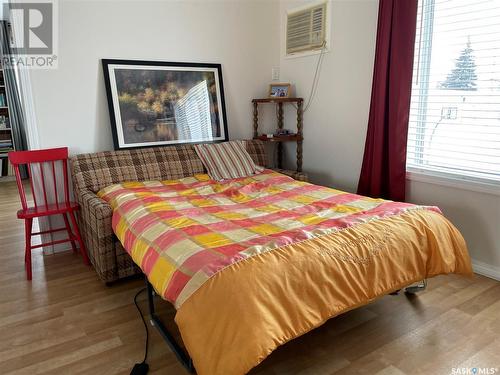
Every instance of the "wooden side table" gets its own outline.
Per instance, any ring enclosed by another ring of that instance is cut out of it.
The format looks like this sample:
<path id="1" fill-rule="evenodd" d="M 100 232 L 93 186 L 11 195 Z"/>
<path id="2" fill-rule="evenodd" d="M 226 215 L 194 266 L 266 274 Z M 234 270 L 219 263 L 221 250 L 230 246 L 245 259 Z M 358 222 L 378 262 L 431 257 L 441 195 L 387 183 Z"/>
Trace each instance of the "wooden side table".
<path id="1" fill-rule="evenodd" d="M 253 99 L 253 138 L 277 144 L 277 169 L 282 173 L 287 174 L 299 180 L 307 181 L 307 176 L 302 171 L 302 166 L 303 152 L 302 148 L 303 144 L 303 98 L 264 98 L 260 99 Z M 271 103 L 277 106 L 277 129 L 284 129 L 283 105 L 295 103 L 297 110 L 297 130 L 296 134 L 292 135 L 275 136 L 271 138 L 267 138 L 265 134 L 259 135 L 258 128 L 259 124 L 258 123 L 258 104 Z M 289 171 L 283 170 L 283 142 L 296 142 L 297 146 L 296 159 L 296 171 Z"/>

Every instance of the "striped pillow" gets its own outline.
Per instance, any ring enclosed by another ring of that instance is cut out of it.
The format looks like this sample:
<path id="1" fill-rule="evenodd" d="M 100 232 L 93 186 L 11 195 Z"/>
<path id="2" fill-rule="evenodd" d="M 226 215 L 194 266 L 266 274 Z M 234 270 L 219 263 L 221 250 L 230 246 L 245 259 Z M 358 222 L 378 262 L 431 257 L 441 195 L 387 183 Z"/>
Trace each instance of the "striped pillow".
<path id="1" fill-rule="evenodd" d="M 197 153 L 212 179 L 217 181 L 250 176 L 260 172 L 264 169 L 256 165 L 246 150 L 242 141 L 230 141 L 228 142 L 209 144 L 199 144 L 194 146 Z"/>

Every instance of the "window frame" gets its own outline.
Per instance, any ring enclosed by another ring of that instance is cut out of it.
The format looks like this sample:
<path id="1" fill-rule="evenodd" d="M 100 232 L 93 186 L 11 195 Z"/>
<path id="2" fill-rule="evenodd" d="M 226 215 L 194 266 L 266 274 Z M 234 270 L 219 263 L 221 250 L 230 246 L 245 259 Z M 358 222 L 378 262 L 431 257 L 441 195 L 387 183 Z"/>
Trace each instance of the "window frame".
<path id="1" fill-rule="evenodd" d="M 406 167 L 406 180 L 454 188 L 462 190 L 466 190 L 500 196 L 500 185 L 495 183 L 494 180 L 483 179 L 453 174 L 440 171 L 434 171 L 427 169 L 422 169 L 410 167 Z"/>
<path id="2" fill-rule="evenodd" d="M 409 166 L 407 162 L 406 169 L 406 179 L 412 181 L 427 183 L 467 190 L 491 194 L 500 196 L 500 181 L 486 178 L 470 176 L 470 175 L 447 172 L 445 166 L 441 171 L 440 168 Z M 421 6 L 420 2 L 423 2 L 423 8 L 429 7 L 431 11 L 426 11 L 427 16 L 422 19 L 420 35 L 415 36 L 422 39 L 420 41 L 421 45 L 420 50 L 427 51 L 419 55 L 419 70 L 418 77 L 429 75 L 432 56 L 432 47 L 434 16 L 434 8 L 435 0 L 419 0 L 418 6 Z M 427 108 L 427 104 L 421 105 L 423 101 L 421 98 L 418 106 L 423 107 L 418 115 L 420 121 L 425 121 Z M 422 98 L 429 91 L 428 84 L 419 88 L 419 97 Z M 416 144 L 415 149 L 419 148 Z"/>

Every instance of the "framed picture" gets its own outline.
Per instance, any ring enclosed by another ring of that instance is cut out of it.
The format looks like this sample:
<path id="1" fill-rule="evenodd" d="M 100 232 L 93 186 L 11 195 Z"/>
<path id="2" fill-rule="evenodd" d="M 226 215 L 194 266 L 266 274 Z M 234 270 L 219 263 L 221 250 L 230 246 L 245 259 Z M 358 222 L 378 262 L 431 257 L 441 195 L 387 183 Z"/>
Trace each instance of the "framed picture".
<path id="1" fill-rule="evenodd" d="M 286 98 L 290 97 L 290 87 L 291 87 L 290 83 L 271 83 L 269 89 L 269 97 L 272 98 Z"/>
<path id="2" fill-rule="evenodd" d="M 187 63 L 103 59 L 102 61 L 114 144 L 115 149 L 177 144 L 227 141 L 228 137 L 221 64 Z"/>

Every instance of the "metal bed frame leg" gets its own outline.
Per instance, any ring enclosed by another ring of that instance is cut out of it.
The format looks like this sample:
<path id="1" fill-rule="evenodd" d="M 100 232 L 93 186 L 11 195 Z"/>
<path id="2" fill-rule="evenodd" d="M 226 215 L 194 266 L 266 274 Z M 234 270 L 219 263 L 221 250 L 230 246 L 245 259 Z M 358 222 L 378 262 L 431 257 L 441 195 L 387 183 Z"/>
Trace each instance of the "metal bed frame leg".
<path id="1" fill-rule="evenodd" d="M 417 283 L 407 287 L 404 289 L 405 293 L 410 294 L 415 294 L 418 292 L 424 291 L 426 289 L 427 285 L 427 279 L 425 279 Z"/>
<path id="2" fill-rule="evenodd" d="M 154 290 L 152 286 L 146 278 L 148 300 L 149 310 L 151 318 L 150 321 L 151 325 L 155 327 L 166 342 L 170 348 L 174 353 L 183 366 L 191 373 L 195 373 L 195 368 L 194 368 L 192 360 L 189 355 L 176 341 L 170 332 L 166 328 L 155 311 L 155 305 L 154 298 L 155 294 Z"/>
<path id="3" fill-rule="evenodd" d="M 421 281 L 413 284 L 407 287 L 403 288 L 403 289 L 406 294 L 410 294 L 412 295 L 425 290 L 427 286 L 427 279 L 424 279 Z M 399 289 L 391 293 L 388 294 L 390 295 L 398 295 L 401 290 L 402 289 Z"/>

